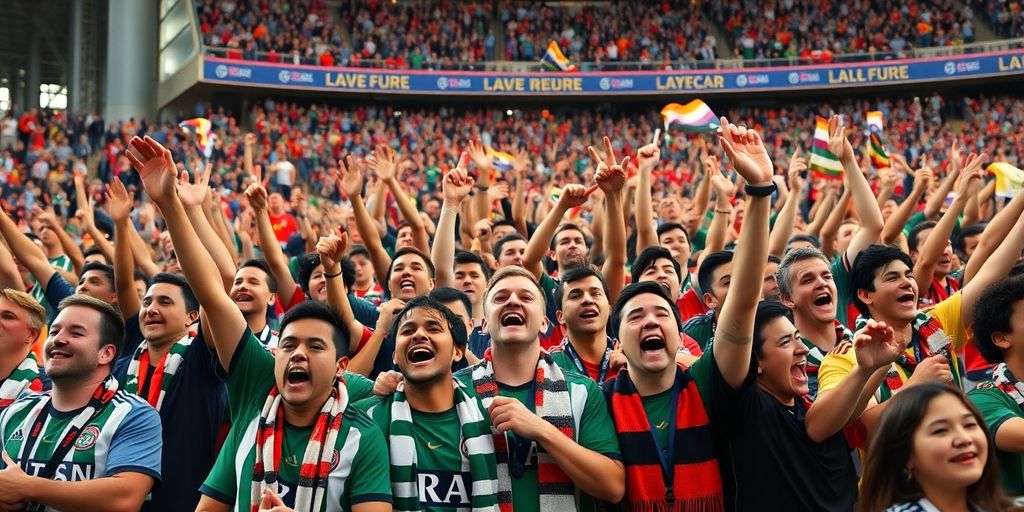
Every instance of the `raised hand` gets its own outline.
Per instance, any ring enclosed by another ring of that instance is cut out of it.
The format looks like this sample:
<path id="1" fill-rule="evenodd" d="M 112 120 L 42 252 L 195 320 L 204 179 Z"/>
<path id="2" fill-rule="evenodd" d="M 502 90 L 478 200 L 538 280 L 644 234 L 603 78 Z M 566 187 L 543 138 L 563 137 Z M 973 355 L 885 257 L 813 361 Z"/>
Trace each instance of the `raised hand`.
<path id="1" fill-rule="evenodd" d="M 474 231 L 475 239 L 482 241 L 485 241 L 490 239 L 492 232 L 492 228 L 493 226 L 490 220 L 483 219 L 478 221 L 474 226 Z"/>
<path id="2" fill-rule="evenodd" d="M 257 136 L 253 133 L 247 133 L 244 138 L 244 143 L 246 147 L 254 147 L 257 141 Z"/>
<path id="3" fill-rule="evenodd" d="M 889 168 L 882 168 L 878 170 L 879 182 L 881 188 L 892 190 L 897 185 L 899 177 L 893 169 Z"/>
<path id="4" fill-rule="evenodd" d="M 626 176 L 625 169 L 630 159 L 629 156 L 624 157 L 622 161 L 618 163 L 614 153 L 614 148 L 609 138 L 606 135 L 603 139 L 605 149 L 605 153 L 602 157 L 593 146 L 588 146 L 588 150 L 595 161 L 599 162 L 595 171 L 594 179 L 598 187 L 605 193 L 621 191 L 626 182 Z"/>
<path id="5" fill-rule="evenodd" d="M 32 215 L 45 226 L 54 230 L 59 229 L 57 220 L 55 214 L 51 211 L 42 209 L 37 205 L 33 207 Z"/>
<path id="6" fill-rule="evenodd" d="M 485 171 L 490 171 L 493 165 L 493 156 L 488 154 L 481 141 L 475 140 L 469 140 L 469 155 L 476 166 L 479 174 Z"/>
<path id="7" fill-rule="evenodd" d="M 338 161 L 338 167 L 340 172 L 336 179 L 337 186 L 350 200 L 361 196 L 361 191 L 363 183 L 363 170 L 361 166 L 352 155 L 347 156 L 348 166 L 341 160 Z"/>
<path id="8" fill-rule="evenodd" d="M 395 180 L 398 167 L 397 155 L 390 146 L 381 144 L 376 147 L 373 153 L 366 158 L 366 166 L 377 174 L 378 178 L 387 183 Z"/>
<path id="9" fill-rule="evenodd" d="M 169 150 L 148 136 L 141 138 L 136 136 L 130 140 L 128 149 L 125 154 L 129 162 L 136 170 L 142 179 L 145 190 L 158 206 L 166 205 L 169 201 L 173 200 L 176 192 L 177 169 Z"/>
<path id="10" fill-rule="evenodd" d="M 845 128 L 842 124 L 841 118 L 837 115 L 832 115 L 828 122 L 829 141 L 828 146 L 829 151 L 841 161 L 854 158 L 854 151 L 852 146 L 847 137 Z"/>
<path id="11" fill-rule="evenodd" d="M 133 200 L 118 177 L 114 177 L 113 181 L 106 186 L 106 198 L 109 214 L 115 222 L 127 220 L 133 208 Z"/>
<path id="12" fill-rule="evenodd" d="M 722 128 L 719 134 L 719 141 L 737 172 L 751 185 L 762 185 L 770 182 L 774 173 L 774 167 L 759 134 L 754 130 L 740 127 L 728 122 L 727 118 L 723 117 L 720 119 Z"/>
<path id="13" fill-rule="evenodd" d="M 913 189 L 919 191 L 928 191 L 934 177 L 932 169 L 926 166 L 914 172 L 914 176 Z"/>
<path id="14" fill-rule="evenodd" d="M 291 201 L 291 205 L 293 210 L 297 215 L 302 216 L 306 216 L 308 212 L 308 204 L 306 199 L 305 194 L 301 189 L 297 189 L 295 196 Z"/>
<path id="15" fill-rule="evenodd" d="M 196 183 L 190 183 L 190 177 L 188 171 L 182 172 L 177 185 L 177 193 L 181 201 L 183 206 L 187 208 L 201 206 L 207 198 L 209 194 L 209 190 L 210 166 L 197 161 L 195 168 L 196 170 Z"/>
<path id="16" fill-rule="evenodd" d="M 736 187 L 735 183 L 720 172 L 715 172 L 712 176 L 712 185 L 719 198 L 731 199 L 736 194 Z"/>
<path id="17" fill-rule="evenodd" d="M 530 165 L 529 153 L 523 148 L 519 148 L 514 151 L 513 169 L 517 176 L 521 179 L 525 178 L 529 169 Z"/>
<path id="18" fill-rule="evenodd" d="M 507 183 L 497 183 L 490 186 L 487 191 L 488 201 L 493 202 L 502 200 L 509 197 L 509 187 Z"/>
<path id="19" fill-rule="evenodd" d="M 558 201 L 557 206 L 567 211 L 572 208 L 580 206 L 586 202 L 597 186 L 586 187 L 576 184 L 570 184 L 565 186 Z"/>
<path id="20" fill-rule="evenodd" d="M 341 235 L 331 235 L 320 238 L 316 246 L 316 251 L 319 255 L 322 263 L 325 269 L 332 268 L 339 264 L 344 256 L 347 252 L 350 244 L 347 233 L 342 232 Z"/>
<path id="21" fill-rule="evenodd" d="M 964 162 L 965 165 L 960 173 L 960 182 L 957 188 L 957 196 L 965 199 L 970 196 L 980 182 L 982 175 L 980 171 L 982 165 L 987 156 L 985 153 L 978 155 L 971 153 Z"/>
<path id="22" fill-rule="evenodd" d="M 853 342 L 858 366 L 871 370 L 888 366 L 896 360 L 905 348 L 902 344 L 895 340 L 895 330 L 885 323 L 869 319 L 866 326 L 855 334 Z"/>
<path id="23" fill-rule="evenodd" d="M 958 146 L 958 142 L 955 138 L 951 143 L 948 153 L 947 153 L 950 165 L 949 170 L 951 172 L 958 172 L 961 170 L 962 158 L 962 148 Z"/>
<path id="24" fill-rule="evenodd" d="M 660 141 L 659 141 L 661 130 L 656 128 L 652 142 L 640 148 L 637 153 L 638 165 L 640 172 L 647 172 L 651 171 L 656 167 L 660 160 Z"/>
<path id="25" fill-rule="evenodd" d="M 250 205 L 255 212 L 259 213 L 266 212 L 268 205 L 268 195 L 266 190 L 260 183 L 252 183 L 245 191 L 245 195 L 249 201 Z"/>
<path id="26" fill-rule="evenodd" d="M 454 206 L 459 206 L 471 191 L 475 181 L 468 173 L 469 153 L 463 152 L 460 156 L 459 163 L 445 175 L 442 180 L 442 190 L 444 203 Z"/>

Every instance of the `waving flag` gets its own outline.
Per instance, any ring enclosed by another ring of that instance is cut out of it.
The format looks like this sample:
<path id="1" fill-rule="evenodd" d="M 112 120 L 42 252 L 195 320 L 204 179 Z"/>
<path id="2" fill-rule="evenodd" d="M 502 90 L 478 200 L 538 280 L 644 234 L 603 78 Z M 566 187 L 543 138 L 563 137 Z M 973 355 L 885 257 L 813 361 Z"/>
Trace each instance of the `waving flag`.
<path id="1" fill-rule="evenodd" d="M 882 133 L 884 129 L 884 114 L 880 111 L 871 111 L 866 114 L 866 122 L 868 131 Z"/>
<path id="2" fill-rule="evenodd" d="M 702 100 L 696 99 L 683 106 L 677 103 L 671 103 L 665 106 L 661 112 L 664 122 L 666 132 L 672 129 L 676 129 L 692 133 L 713 132 L 720 128 L 716 115 Z"/>
<path id="3" fill-rule="evenodd" d="M 997 162 L 989 165 L 987 169 L 990 173 L 994 174 L 996 178 L 996 187 L 995 196 L 1003 198 L 1011 198 L 1016 197 L 1024 187 L 1024 171 L 1004 162 Z"/>
<path id="4" fill-rule="evenodd" d="M 568 58 L 564 56 L 557 43 L 554 40 L 550 41 L 547 49 L 541 59 L 542 65 L 547 69 L 553 71 L 558 71 L 571 72 L 577 70 L 576 66 L 571 64 Z"/>
<path id="5" fill-rule="evenodd" d="M 843 166 L 836 156 L 831 153 L 828 148 L 828 120 L 817 115 L 816 120 L 816 127 L 814 132 L 812 149 L 809 164 L 809 168 L 817 174 L 828 179 L 842 179 L 843 171 Z"/>
<path id="6" fill-rule="evenodd" d="M 495 150 L 490 147 L 486 147 L 486 153 L 493 157 L 493 161 L 492 166 L 495 170 L 503 173 L 511 171 L 513 168 L 514 157 L 508 153 Z"/>
<path id="7" fill-rule="evenodd" d="M 194 134 L 197 144 L 208 159 L 211 155 L 213 146 L 213 138 L 211 134 L 212 123 L 207 118 L 192 118 L 179 123 L 179 127 L 186 131 Z"/>
<path id="8" fill-rule="evenodd" d="M 889 158 L 886 151 L 883 133 L 884 133 L 884 117 L 882 112 L 878 111 L 867 112 L 866 121 L 869 139 L 869 156 L 873 166 L 876 168 L 890 167 Z"/>

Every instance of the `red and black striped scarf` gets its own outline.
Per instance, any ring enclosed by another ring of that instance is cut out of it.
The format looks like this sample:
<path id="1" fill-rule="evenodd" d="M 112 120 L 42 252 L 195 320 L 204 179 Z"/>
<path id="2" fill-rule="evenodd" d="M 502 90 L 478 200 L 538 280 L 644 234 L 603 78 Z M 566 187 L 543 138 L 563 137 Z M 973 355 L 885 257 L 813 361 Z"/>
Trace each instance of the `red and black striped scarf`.
<path id="1" fill-rule="evenodd" d="M 674 431 L 668 435 L 673 436 L 675 445 L 671 458 L 674 469 L 672 473 L 672 497 L 669 498 L 655 440 L 640 396 L 626 370 L 622 370 L 612 383 L 608 397 L 626 471 L 626 493 L 622 504 L 623 510 L 649 512 L 676 511 L 724 511 L 724 495 L 719 466 L 714 450 L 713 433 L 703 402 L 696 385 L 687 372 L 677 365 L 675 383 L 680 388 L 676 406 Z"/>

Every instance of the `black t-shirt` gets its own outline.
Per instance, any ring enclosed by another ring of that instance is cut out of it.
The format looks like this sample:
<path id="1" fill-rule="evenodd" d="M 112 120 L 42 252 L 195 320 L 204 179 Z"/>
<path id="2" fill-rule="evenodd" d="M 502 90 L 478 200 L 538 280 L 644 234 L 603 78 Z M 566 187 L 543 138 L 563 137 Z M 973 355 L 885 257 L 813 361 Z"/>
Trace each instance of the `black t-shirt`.
<path id="1" fill-rule="evenodd" d="M 175 512 L 195 509 L 200 497 L 199 489 L 215 461 L 220 430 L 227 418 L 227 396 L 224 384 L 215 373 L 218 363 L 215 355 L 207 345 L 198 324 L 195 325 L 197 335 L 187 350 L 166 394 L 159 412 L 163 428 L 162 484 L 153 490 L 151 499 L 142 506 L 142 512 Z M 114 374 L 123 385 L 126 380 L 127 371 L 136 350 L 144 338 L 139 325 L 139 317 L 136 315 L 126 321 L 126 331 L 123 350 L 119 355 Z"/>
<path id="2" fill-rule="evenodd" d="M 739 390 L 731 390 L 715 364 L 712 378 L 722 385 L 713 386 L 716 407 L 710 412 L 718 437 L 719 456 L 728 509 L 739 511 L 761 511 L 781 507 L 790 512 L 803 511 L 854 511 L 857 498 L 857 478 L 847 443 L 841 432 L 820 443 L 815 443 L 807 436 L 805 428 L 806 407 L 799 399 L 794 407 L 784 406 L 756 383 L 756 372 L 751 372 Z"/>

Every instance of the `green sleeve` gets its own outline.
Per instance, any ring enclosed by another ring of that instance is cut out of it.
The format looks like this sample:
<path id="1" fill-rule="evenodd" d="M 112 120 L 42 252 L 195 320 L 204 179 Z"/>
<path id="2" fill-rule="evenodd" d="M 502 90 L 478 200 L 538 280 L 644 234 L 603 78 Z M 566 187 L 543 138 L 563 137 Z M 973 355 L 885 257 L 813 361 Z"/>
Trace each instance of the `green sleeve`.
<path id="1" fill-rule="evenodd" d="M 620 450 L 617 436 L 614 425 L 607 408 L 607 404 L 603 393 L 597 384 L 589 378 L 580 378 L 574 383 L 586 386 L 587 392 L 587 397 L 580 423 L 578 435 L 578 444 L 593 451 L 617 460 L 621 460 Z"/>
<path id="2" fill-rule="evenodd" d="M 706 246 L 707 230 L 706 228 L 701 228 L 691 236 L 690 241 L 691 248 L 693 252 L 698 252 L 704 250 L 705 246 Z"/>
<path id="3" fill-rule="evenodd" d="M 369 502 L 381 502 L 392 503 L 389 457 L 386 442 L 380 430 L 375 425 L 369 424 L 364 427 L 359 428 L 360 438 L 358 451 L 353 460 L 351 471 L 346 488 L 351 505 Z"/>
<path id="4" fill-rule="evenodd" d="M 270 390 L 276 385 L 274 377 L 274 358 L 247 327 L 233 357 L 226 380 L 232 422 L 238 422 L 250 419 L 261 410 Z"/>
<path id="5" fill-rule="evenodd" d="M 978 408 L 986 424 L 994 437 L 998 428 L 1002 423 L 1011 418 L 1024 416 L 1016 403 L 1003 392 L 995 388 L 975 388 L 966 394 Z"/>
<path id="6" fill-rule="evenodd" d="M 201 493 L 222 503 L 234 506 L 237 492 L 236 472 L 234 467 L 236 454 L 243 434 L 247 426 L 238 422 L 231 430 L 222 448 L 219 453 L 213 466 L 200 489 Z"/>
<path id="7" fill-rule="evenodd" d="M 909 236 L 910 231 L 918 224 L 926 220 L 926 218 L 923 212 L 915 212 L 907 221 L 903 229 L 903 233 L 905 236 Z"/>
<path id="8" fill-rule="evenodd" d="M 362 375 L 346 371 L 343 375 L 348 393 L 350 403 L 362 400 L 373 396 L 373 390 L 374 382 Z"/>

